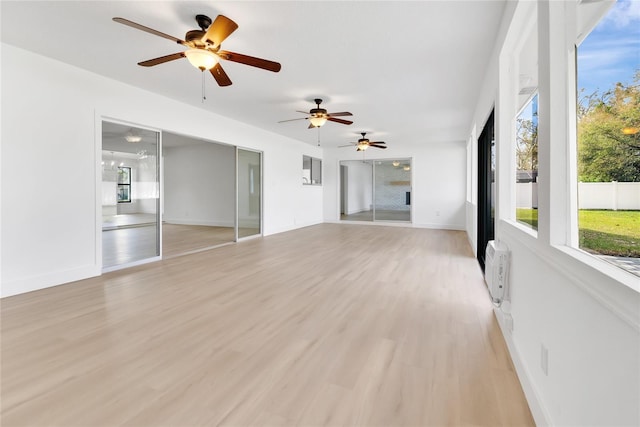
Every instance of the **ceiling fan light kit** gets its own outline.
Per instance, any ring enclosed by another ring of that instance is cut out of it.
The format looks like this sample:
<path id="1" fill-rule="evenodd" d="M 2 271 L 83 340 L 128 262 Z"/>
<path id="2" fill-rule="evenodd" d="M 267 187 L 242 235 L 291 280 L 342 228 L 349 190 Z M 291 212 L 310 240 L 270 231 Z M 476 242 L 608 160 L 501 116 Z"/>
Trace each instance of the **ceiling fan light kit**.
<path id="1" fill-rule="evenodd" d="M 210 51 L 203 49 L 197 49 L 189 49 L 186 51 L 184 53 L 190 63 L 195 67 L 202 71 L 209 70 L 215 66 L 218 62 L 218 58 L 215 54 Z"/>
<path id="2" fill-rule="evenodd" d="M 134 129 L 130 129 L 124 137 L 127 142 L 132 143 L 137 143 L 141 142 L 142 138 L 142 136 L 137 133 L 132 130 Z"/>
<path id="3" fill-rule="evenodd" d="M 313 116 L 308 119 L 313 127 L 320 127 L 324 125 L 327 121 L 327 117 L 321 116 Z"/>

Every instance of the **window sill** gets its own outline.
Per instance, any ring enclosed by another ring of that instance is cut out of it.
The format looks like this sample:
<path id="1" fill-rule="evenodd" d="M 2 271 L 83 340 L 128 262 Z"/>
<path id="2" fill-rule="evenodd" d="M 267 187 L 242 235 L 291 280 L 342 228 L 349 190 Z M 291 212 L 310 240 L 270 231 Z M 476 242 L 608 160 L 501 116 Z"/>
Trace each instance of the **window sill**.
<path id="1" fill-rule="evenodd" d="M 538 238 L 538 234 L 537 230 L 534 229 L 519 222 L 515 220 L 510 219 L 508 220 L 503 220 L 504 223 L 508 224 L 512 227 L 524 233 L 530 237 L 537 240 Z"/>
<path id="2" fill-rule="evenodd" d="M 562 245 L 552 246 L 553 248 L 582 263 L 592 268 L 618 282 L 626 286 L 635 292 L 640 293 L 640 278 L 625 270 L 599 258 L 598 256 L 592 255 L 582 250 Z"/>

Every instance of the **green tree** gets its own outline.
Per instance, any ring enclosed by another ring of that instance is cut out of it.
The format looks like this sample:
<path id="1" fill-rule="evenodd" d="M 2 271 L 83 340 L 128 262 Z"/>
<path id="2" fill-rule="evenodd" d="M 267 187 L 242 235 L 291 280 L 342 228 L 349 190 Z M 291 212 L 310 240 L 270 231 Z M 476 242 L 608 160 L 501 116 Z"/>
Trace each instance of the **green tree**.
<path id="1" fill-rule="evenodd" d="M 614 88 L 602 94 L 594 93 L 583 98 L 578 108 L 578 167 L 579 179 L 584 182 L 607 182 L 611 181 L 628 182 L 640 182 L 640 69 L 635 74 L 632 85 L 617 83 Z"/>
<path id="2" fill-rule="evenodd" d="M 531 171 L 538 170 L 538 99 L 536 94 L 529 102 L 516 119 L 516 166 L 517 170 Z"/>
<path id="3" fill-rule="evenodd" d="M 517 170 L 524 170 L 528 171 L 537 170 L 538 166 L 538 132 L 533 120 L 521 117 L 518 117 L 516 121 L 516 136 L 517 140 L 516 149 L 516 166 Z"/>

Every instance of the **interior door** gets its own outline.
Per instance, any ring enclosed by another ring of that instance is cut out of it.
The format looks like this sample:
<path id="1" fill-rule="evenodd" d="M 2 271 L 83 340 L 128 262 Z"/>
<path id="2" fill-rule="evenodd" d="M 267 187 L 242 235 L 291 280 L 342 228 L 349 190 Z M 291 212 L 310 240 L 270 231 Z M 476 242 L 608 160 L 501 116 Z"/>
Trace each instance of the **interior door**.
<path id="1" fill-rule="evenodd" d="M 374 163 L 374 221 L 411 221 L 411 163 L 410 159 L 397 160 L 376 160 Z"/>
<path id="2" fill-rule="evenodd" d="M 160 197 L 159 166 L 160 132 L 122 124 L 102 121 L 102 234 L 102 265 L 104 270 L 108 271 L 135 264 L 141 261 L 160 256 Z"/>
<path id="3" fill-rule="evenodd" d="M 262 234 L 261 226 L 262 222 L 261 183 L 262 168 L 261 167 L 262 154 L 259 152 L 237 148 L 237 175 L 236 179 L 237 185 L 237 218 L 236 222 L 237 226 L 237 239 Z"/>

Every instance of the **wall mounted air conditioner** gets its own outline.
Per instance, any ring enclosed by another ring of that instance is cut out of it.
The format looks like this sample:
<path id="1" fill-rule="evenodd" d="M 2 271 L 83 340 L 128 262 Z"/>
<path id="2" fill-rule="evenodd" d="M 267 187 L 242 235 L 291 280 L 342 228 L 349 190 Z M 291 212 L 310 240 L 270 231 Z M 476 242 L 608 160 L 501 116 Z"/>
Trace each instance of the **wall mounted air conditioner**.
<path id="1" fill-rule="evenodd" d="M 496 303 L 501 303 L 504 298 L 507 285 L 509 258 L 509 251 L 505 244 L 501 242 L 492 240 L 488 242 L 486 249 L 485 260 L 485 278 L 492 300 Z"/>

